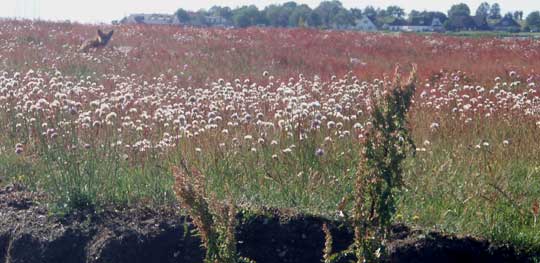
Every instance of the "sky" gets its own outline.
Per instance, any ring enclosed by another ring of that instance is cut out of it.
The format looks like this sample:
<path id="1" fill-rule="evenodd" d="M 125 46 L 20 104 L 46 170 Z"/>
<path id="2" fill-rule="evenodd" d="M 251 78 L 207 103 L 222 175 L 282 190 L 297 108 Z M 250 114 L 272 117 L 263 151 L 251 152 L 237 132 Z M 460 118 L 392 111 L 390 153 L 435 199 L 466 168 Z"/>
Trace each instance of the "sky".
<path id="1" fill-rule="evenodd" d="M 118 20 L 127 15 L 134 13 L 165 13 L 172 14 L 179 8 L 191 10 L 207 9 L 214 5 L 235 7 L 245 5 L 254 4 L 261 8 L 270 4 L 277 4 L 287 2 L 278 0 L 0 0 L 0 17 L 38 18 L 46 20 L 67 20 L 88 23 L 109 23 L 113 20 Z M 341 0 L 346 8 L 363 8 L 368 5 L 379 7 L 385 7 L 389 5 L 397 5 L 403 7 L 407 12 L 413 9 L 420 10 L 447 11 L 454 3 L 463 2 L 468 4 L 474 13 L 478 5 L 486 0 L 363 0 Z M 521 10 L 527 14 L 532 11 L 540 10 L 540 0 L 498 0 L 503 12 Z M 307 4 L 314 8 L 321 2 L 314 0 L 297 0 L 294 2 Z M 491 0 L 486 2 L 493 3 Z"/>

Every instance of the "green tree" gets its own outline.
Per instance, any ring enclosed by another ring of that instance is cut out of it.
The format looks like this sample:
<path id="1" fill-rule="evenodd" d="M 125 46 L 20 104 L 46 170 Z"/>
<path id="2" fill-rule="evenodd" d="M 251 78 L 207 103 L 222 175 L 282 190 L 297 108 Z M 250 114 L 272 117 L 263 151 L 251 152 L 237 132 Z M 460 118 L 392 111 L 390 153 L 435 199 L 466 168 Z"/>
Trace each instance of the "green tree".
<path id="1" fill-rule="evenodd" d="M 420 11 L 416 10 L 411 10 L 409 14 L 408 15 L 408 19 L 411 20 L 416 17 L 421 17 L 421 13 L 422 14 Z"/>
<path id="2" fill-rule="evenodd" d="M 540 32 L 540 12 L 538 11 L 536 11 L 531 13 L 526 17 L 525 22 L 525 29 L 528 31 Z"/>
<path id="3" fill-rule="evenodd" d="M 280 5 L 270 5 L 265 8 L 264 12 L 269 25 L 271 26 L 278 27 L 284 27 L 288 26 L 289 22 L 289 17 L 291 12 L 284 7 Z"/>
<path id="4" fill-rule="evenodd" d="M 263 24 L 267 24 L 267 21 L 263 13 L 259 11 L 257 7 L 253 5 L 248 6 L 243 6 L 234 10 L 233 11 L 233 21 L 235 26 L 243 28 Z"/>
<path id="5" fill-rule="evenodd" d="M 386 10 L 387 15 L 397 18 L 401 18 L 405 16 L 405 12 L 404 9 L 398 6 L 392 5 L 393 6 L 388 6 Z"/>
<path id="6" fill-rule="evenodd" d="M 298 4 L 297 3 L 293 1 L 288 1 L 290 2 L 283 3 L 283 7 L 292 11 L 293 10 L 297 8 L 298 6 Z"/>
<path id="7" fill-rule="evenodd" d="M 501 13 L 501 9 L 499 4 L 498 3 L 494 3 L 491 7 L 489 14 L 489 18 L 494 19 L 500 19 L 502 18 Z"/>
<path id="8" fill-rule="evenodd" d="M 514 19 L 518 21 L 524 20 L 523 19 L 523 11 L 515 11 L 513 14 Z"/>
<path id="9" fill-rule="evenodd" d="M 377 10 L 372 6 L 366 6 L 363 12 L 367 17 L 373 21 L 375 21 L 375 20 L 377 16 Z"/>
<path id="10" fill-rule="evenodd" d="M 233 13 L 230 7 L 226 7 L 214 6 L 208 10 L 208 13 L 212 14 L 212 15 L 221 17 L 228 20 L 232 20 Z"/>
<path id="11" fill-rule="evenodd" d="M 452 6 L 448 13 L 448 20 L 444 23 L 446 30 L 453 30 L 458 31 L 456 30 L 472 29 L 476 28 L 476 24 L 474 20 L 470 15 L 470 10 L 468 6 L 463 3 Z"/>
<path id="12" fill-rule="evenodd" d="M 195 13 L 195 14 L 191 20 L 192 23 L 198 26 L 208 26 L 209 24 L 207 20 L 207 17 L 208 13 L 204 10 L 199 10 L 199 11 Z"/>
<path id="13" fill-rule="evenodd" d="M 336 25 L 344 27 L 349 26 L 354 24 L 354 18 L 349 10 L 342 8 L 344 9 L 339 10 L 337 14 L 332 18 L 332 23 Z"/>
<path id="14" fill-rule="evenodd" d="M 309 26 L 317 26 L 311 18 L 313 11 L 308 5 L 303 4 L 296 7 L 289 17 L 289 23 L 288 21 L 289 26 L 294 27 L 298 26 L 302 27 Z"/>
<path id="15" fill-rule="evenodd" d="M 476 16 L 484 17 L 488 17 L 490 12 L 490 7 L 489 3 L 485 2 L 484 2 L 480 4 L 476 11 Z"/>
<path id="16" fill-rule="evenodd" d="M 322 26 L 322 20 L 320 16 L 315 12 L 311 12 L 311 13 L 308 20 L 309 25 L 313 27 L 318 27 Z"/>
<path id="17" fill-rule="evenodd" d="M 191 18 L 189 14 L 186 10 L 182 9 L 178 9 L 175 13 L 180 23 L 189 23 L 191 20 Z"/>
<path id="18" fill-rule="evenodd" d="M 326 27 L 331 27 L 334 22 L 334 16 L 336 16 L 340 11 L 344 9 L 344 8 L 341 2 L 337 0 L 333 0 L 331 1 L 322 1 L 319 5 L 314 11 L 318 14 L 321 19 L 322 25 Z"/>
<path id="19" fill-rule="evenodd" d="M 470 9 L 465 3 L 461 3 L 452 6 L 448 13 L 448 20 L 444 23 L 446 30 L 460 30 L 474 28 L 476 24 L 470 15 Z"/>
<path id="20" fill-rule="evenodd" d="M 421 16 L 426 17 L 430 20 L 432 20 L 436 18 L 442 23 L 446 22 L 448 19 L 447 15 L 442 12 L 432 11 L 423 11 L 421 14 Z"/>
<path id="21" fill-rule="evenodd" d="M 386 18 L 390 16 L 391 16 L 387 11 L 386 9 L 377 8 L 377 18 L 380 19 Z"/>
<path id="22" fill-rule="evenodd" d="M 470 16 L 470 9 L 467 4 L 463 3 L 458 4 L 454 5 L 453 5 L 449 11 L 448 12 L 448 18 L 450 19 L 454 19 L 459 17 Z"/>
<path id="23" fill-rule="evenodd" d="M 350 10 L 351 14 L 355 19 L 359 19 L 362 18 L 363 14 L 361 9 L 355 8 L 351 8 Z"/>

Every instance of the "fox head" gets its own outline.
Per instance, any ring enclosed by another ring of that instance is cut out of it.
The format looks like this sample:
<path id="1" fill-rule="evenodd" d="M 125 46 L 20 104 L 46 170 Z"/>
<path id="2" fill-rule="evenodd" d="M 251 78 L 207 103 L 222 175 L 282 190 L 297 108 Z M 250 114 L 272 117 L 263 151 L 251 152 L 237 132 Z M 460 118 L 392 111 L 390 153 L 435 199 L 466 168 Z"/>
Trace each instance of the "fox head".
<path id="1" fill-rule="evenodd" d="M 98 38 L 99 42 L 103 45 L 106 45 L 110 40 L 114 32 L 114 30 L 109 31 L 107 34 L 103 33 L 99 28 L 98 30 Z"/>

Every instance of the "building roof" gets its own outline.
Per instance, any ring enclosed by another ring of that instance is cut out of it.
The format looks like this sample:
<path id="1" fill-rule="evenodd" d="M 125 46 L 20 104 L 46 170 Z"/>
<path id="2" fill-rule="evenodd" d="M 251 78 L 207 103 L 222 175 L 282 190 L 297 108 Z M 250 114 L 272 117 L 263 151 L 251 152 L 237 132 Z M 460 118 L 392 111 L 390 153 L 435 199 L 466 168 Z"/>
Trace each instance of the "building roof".
<path id="1" fill-rule="evenodd" d="M 410 22 L 402 19 L 396 19 L 392 22 L 386 25 L 389 26 L 404 26 L 425 27 L 438 27 L 442 26 L 442 24 L 438 18 L 435 18 L 431 19 L 427 17 L 423 17 L 419 16 L 420 17 L 413 17 L 411 21 Z"/>
<path id="2" fill-rule="evenodd" d="M 509 16 L 504 16 L 499 22 L 494 25 L 494 27 L 521 27 L 521 25 L 512 18 Z"/>
<path id="3" fill-rule="evenodd" d="M 355 28 L 357 29 L 361 28 L 366 29 L 377 29 L 377 27 L 373 22 L 373 21 L 366 16 L 363 16 L 360 18 L 355 19 Z"/>
<path id="4" fill-rule="evenodd" d="M 369 23 L 374 24 L 374 23 L 370 18 L 366 16 L 363 16 L 359 18 L 354 21 L 362 21 L 364 23 Z"/>
<path id="5" fill-rule="evenodd" d="M 439 18 L 435 17 L 436 18 L 433 18 L 431 25 L 433 26 L 442 27 L 443 25 L 443 24 Z"/>

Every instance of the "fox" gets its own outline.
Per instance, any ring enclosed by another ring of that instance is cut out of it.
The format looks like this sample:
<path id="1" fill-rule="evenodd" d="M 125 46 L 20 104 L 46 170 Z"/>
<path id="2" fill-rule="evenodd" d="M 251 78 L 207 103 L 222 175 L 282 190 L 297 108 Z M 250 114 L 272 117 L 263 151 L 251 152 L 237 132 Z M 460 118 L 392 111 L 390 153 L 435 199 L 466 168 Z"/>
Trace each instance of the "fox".
<path id="1" fill-rule="evenodd" d="M 95 48 L 102 48 L 106 46 L 114 33 L 114 30 L 109 31 L 107 34 L 103 33 L 104 32 L 99 29 L 97 30 L 98 36 L 96 39 L 88 40 L 83 43 L 80 48 L 80 51 L 87 53 L 90 49 Z"/>

